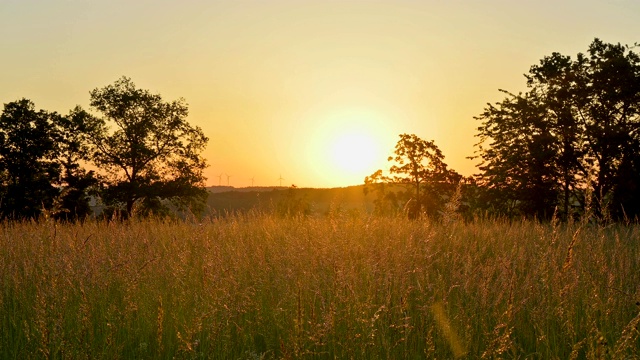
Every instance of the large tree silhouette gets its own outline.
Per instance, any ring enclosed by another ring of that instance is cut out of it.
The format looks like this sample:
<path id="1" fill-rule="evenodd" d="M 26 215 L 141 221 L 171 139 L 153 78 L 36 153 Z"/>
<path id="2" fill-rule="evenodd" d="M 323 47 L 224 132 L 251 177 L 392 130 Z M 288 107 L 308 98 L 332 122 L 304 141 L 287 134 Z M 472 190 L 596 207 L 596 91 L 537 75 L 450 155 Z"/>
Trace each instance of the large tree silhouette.
<path id="1" fill-rule="evenodd" d="M 55 217 L 64 220 L 74 220 L 83 219 L 94 212 L 89 205 L 89 195 L 97 195 L 98 180 L 93 171 L 88 171 L 82 167 L 80 163 L 85 163 L 90 160 L 91 150 L 88 135 L 95 123 L 90 115 L 78 106 L 67 115 L 58 119 L 59 136 L 57 145 L 59 150 L 58 160 L 63 170 L 60 180 L 61 187 L 55 210 Z"/>
<path id="2" fill-rule="evenodd" d="M 455 190 L 462 176 L 452 170 L 448 169 L 444 161 L 444 156 L 439 148 L 435 145 L 434 141 L 426 141 L 413 134 L 401 134 L 394 151 L 394 155 L 387 159 L 393 164 L 389 169 L 389 176 L 384 176 L 382 170 L 378 170 L 373 174 L 365 178 L 365 185 L 375 186 L 379 189 L 385 189 L 385 184 L 405 184 L 411 186 L 413 200 L 417 206 L 417 210 L 424 208 L 429 216 L 436 216 L 448 198 Z M 395 196 L 391 196 L 387 193 L 380 194 L 386 198 L 397 200 Z"/>
<path id="3" fill-rule="evenodd" d="M 544 108 L 534 94 L 509 94 L 508 98 L 495 106 L 490 105 L 481 116 L 485 121 L 485 126 L 482 130 L 482 135 L 491 140 L 489 147 L 480 147 L 484 162 L 479 167 L 482 172 L 481 181 L 485 191 L 481 203 L 489 210 L 511 216 L 523 214 L 530 214 L 540 217 L 550 217 L 558 201 L 558 144 L 553 136 L 552 124 L 546 120 Z"/>
<path id="4" fill-rule="evenodd" d="M 35 111 L 35 105 L 29 100 L 24 99 L 5 104 L 3 113 L 0 117 L 0 177 L 2 184 L 2 191 L 0 203 L 1 215 L 3 219 L 12 219 L 35 218 L 39 217 L 43 209 L 52 207 L 54 198 L 57 194 L 56 184 L 61 171 L 60 164 L 55 161 L 57 154 L 57 145 L 55 129 L 55 114 L 49 113 L 43 110 Z"/>
<path id="5" fill-rule="evenodd" d="M 179 207 L 200 205 L 206 196 L 203 171 L 206 165 L 204 159 L 200 156 L 208 140 L 200 128 L 192 126 L 187 122 L 188 108 L 183 98 L 170 102 L 165 102 L 159 94 L 153 94 L 146 90 L 136 88 L 134 83 L 128 77 L 122 77 L 113 84 L 91 91 L 90 106 L 103 116 L 99 118 L 94 118 L 88 133 L 92 146 L 92 161 L 102 172 L 104 186 L 102 197 L 106 204 L 122 210 L 125 216 L 131 215 L 137 205 L 142 214 L 167 211 L 167 201 Z"/>
<path id="6" fill-rule="evenodd" d="M 494 105 L 490 104 L 477 119 L 483 122 L 479 129 L 478 157 L 482 159 L 478 182 L 487 189 L 485 204 L 502 213 L 550 217 L 557 206 L 563 216 L 568 216 L 576 205 L 593 207 L 600 216 L 603 212 L 602 205 L 607 205 L 616 216 L 639 214 L 622 200 L 631 196 L 638 198 L 639 193 L 629 180 L 638 178 L 640 131 L 640 58 L 630 47 L 617 44 L 607 44 L 595 38 L 589 47 L 587 54 L 578 54 L 575 59 L 558 53 L 543 58 L 538 65 L 533 65 L 526 76 L 528 91 L 517 95 L 509 93 L 506 99 Z M 585 204 L 587 198 L 593 199 L 593 203 Z"/>
<path id="7" fill-rule="evenodd" d="M 35 105 L 29 100 L 24 99 L 6 104 L 0 118 L 0 218 L 5 219 L 38 219 L 44 210 L 59 218 L 71 220 L 84 217 L 90 213 L 87 194 L 87 189 L 96 182 L 91 173 L 81 168 L 79 162 L 86 159 L 86 143 L 82 133 L 85 118 L 80 110 L 73 111 L 67 116 L 62 116 L 56 113 L 43 110 L 35 111 Z"/>

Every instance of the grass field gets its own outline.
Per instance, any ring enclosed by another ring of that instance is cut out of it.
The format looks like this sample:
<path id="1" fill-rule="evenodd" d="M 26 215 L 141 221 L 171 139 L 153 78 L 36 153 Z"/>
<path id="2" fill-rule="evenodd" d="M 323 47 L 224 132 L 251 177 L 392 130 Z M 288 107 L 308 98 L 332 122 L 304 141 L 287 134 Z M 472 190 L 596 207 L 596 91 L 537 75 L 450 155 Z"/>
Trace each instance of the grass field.
<path id="1" fill-rule="evenodd" d="M 89 222 L 67 226 L 51 222 L 2 225 L 0 237 L 0 359 L 58 358 L 81 359 L 162 358 L 269 359 L 275 358 L 402 359 L 424 358 L 639 359 L 640 287 L 640 227 L 619 225 L 602 227 L 581 223 L 552 225 L 532 222 L 479 221 L 475 223 L 452 222 L 444 224 L 341 214 L 315 218 L 285 218 L 257 214 L 198 222 L 140 220 L 123 223 Z"/>

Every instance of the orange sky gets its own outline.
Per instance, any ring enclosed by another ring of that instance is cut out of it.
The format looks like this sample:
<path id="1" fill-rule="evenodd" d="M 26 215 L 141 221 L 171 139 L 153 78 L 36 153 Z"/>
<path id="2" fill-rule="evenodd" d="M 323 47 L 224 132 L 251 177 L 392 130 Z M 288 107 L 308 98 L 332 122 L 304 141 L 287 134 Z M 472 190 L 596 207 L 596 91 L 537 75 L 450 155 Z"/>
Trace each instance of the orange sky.
<path id="1" fill-rule="evenodd" d="M 360 184 L 365 176 L 388 166 L 387 160 L 400 133 L 413 133 L 427 140 L 435 140 L 450 167 L 466 175 L 474 173 L 476 163 L 465 158 L 474 152 L 476 122 L 472 117 L 481 113 L 486 103 L 502 99 L 499 87 L 515 92 L 525 89 L 524 73 L 542 57 L 556 51 L 569 55 L 584 52 L 594 38 L 631 45 L 640 41 L 640 2 L 632 0 L 534 1 L 493 0 L 483 1 L 421 1 L 289 0 L 217 1 L 127 0 L 97 1 L 79 0 L 0 0 L 0 102 L 5 103 L 24 97 L 33 100 L 38 108 L 66 113 L 77 104 L 88 108 L 89 91 L 112 83 L 123 75 L 130 76 L 137 86 L 162 95 L 167 101 L 183 96 L 190 106 L 189 122 L 202 128 L 211 140 L 204 155 L 208 160 L 208 185 L 228 184 L 237 186 L 267 186 L 278 185 L 280 175 L 284 186 L 329 187 Z"/>

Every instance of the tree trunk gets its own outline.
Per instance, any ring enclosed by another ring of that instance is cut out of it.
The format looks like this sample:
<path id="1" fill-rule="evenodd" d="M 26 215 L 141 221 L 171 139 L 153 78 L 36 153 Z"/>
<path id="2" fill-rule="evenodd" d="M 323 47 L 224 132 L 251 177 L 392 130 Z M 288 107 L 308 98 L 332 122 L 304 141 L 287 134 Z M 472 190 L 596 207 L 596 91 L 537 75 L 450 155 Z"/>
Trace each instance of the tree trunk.
<path id="1" fill-rule="evenodd" d="M 131 198 L 127 200 L 126 207 L 126 212 L 125 217 L 128 218 L 132 215 L 133 207 L 135 203 L 135 199 Z"/>
<path id="2" fill-rule="evenodd" d="M 569 180 L 568 171 L 565 166 L 564 173 L 564 220 L 568 220 L 569 218 L 569 200 L 570 195 L 569 186 Z"/>

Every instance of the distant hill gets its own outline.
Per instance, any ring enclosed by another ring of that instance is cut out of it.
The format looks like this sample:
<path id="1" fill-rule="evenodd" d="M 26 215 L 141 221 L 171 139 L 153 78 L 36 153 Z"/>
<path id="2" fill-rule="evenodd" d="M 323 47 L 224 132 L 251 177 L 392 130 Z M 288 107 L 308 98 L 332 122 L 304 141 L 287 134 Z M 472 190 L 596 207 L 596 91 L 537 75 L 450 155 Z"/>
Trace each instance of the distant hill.
<path id="1" fill-rule="evenodd" d="M 213 213 L 225 213 L 244 212 L 254 209 L 270 210 L 275 208 L 279 203 L 292 200 L 301 201 L 307 203 L 312 213 L 317 214 L 325 214 L 332 208 L 346 210 L 355 209 L 369 212 L 373 210 L 373 202 L 375 195 L 371 194 L 364 196 L 363 185 L 340 188 L 320 189 L 310 188 L 262 187 L 236 188 L 225 186 L 216 186 L 207 188 L 209 195 L 207 205 L 209 210 Z"/>
<path id="2" fill-rule="evenodd" d="M 232 186 L 212 186 L 206 188 L 209 193 L 235 192 L 260 192 L 276 190 L 285 190 L 289 188 L 285 187 L 279 187 L 275 186 L 269 187 L 248 187 L 236 188 Z"/>

